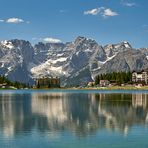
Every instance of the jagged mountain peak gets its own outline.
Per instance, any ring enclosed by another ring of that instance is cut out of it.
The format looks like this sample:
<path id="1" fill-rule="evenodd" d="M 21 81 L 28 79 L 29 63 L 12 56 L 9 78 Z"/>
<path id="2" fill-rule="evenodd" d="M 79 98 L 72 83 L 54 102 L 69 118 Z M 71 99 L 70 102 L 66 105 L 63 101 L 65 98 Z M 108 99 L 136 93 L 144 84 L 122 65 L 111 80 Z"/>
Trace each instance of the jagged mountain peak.
<path id="1" fill-rule="evenodd" d="M 15 39 L 11 40 L 1 41 L 0 44 L 0 74 L 4 75 L 11 79 L 15 81 L 30 82 L 34 77 L 43 75 L 60 76 L 63 84 L 67 85 L 68 84 L 75 85 L 86 82 L 91 81 L 94 76 L 100 73 L 107 72 L 112 72 L 116 70 L 116 69 L 121 70 L 125 70 L 140 69 L 148 67 L 148 52 L 147 48 L 137 50 L 133 49 L 131 45 L 126 41 L 116 44 L 109 44 L 103 47 L 98 44 L 95 40 L 80 36 L 78 36 L 73 42 L 61 43 L 47 43 L 39 42 L 33 46 L 29 41 Z"/>
<path id="2" fill-rule="evenodd" d="M 0 42 L 0 46 L 7 49 L 11 49 L 14 48 L 14 47 L 11 41 L 7 40 L 2 41 Z"/>
<path id="3" fill-rule="evenodd" d="M 62 42 L 56 42 L 58 43 L 54 42 L 56 43 L 43 42 L 39 42 L 36 44 L 34 45 L 44 45 L 48 46 L 55 45 L 64 45 L 64 43 Z"/>
<path id="4" fill-rule="evenodd" d="M 104 45 L 104 49 L 105 51 L 107 56 L 110 57 L 111 57 L 117 54 L 118 53 L 132 49 L 133 49 L 131 45 L 128 43 L 130 42 L 124 41 L 116 44 L 109 44 L 105 46 Z"/>
<path id="5" fill-rule="evenodd" d="M 14 46 L 18 47 L 16 46 L 21 46 L 22 48 L 23 45 L 27 45 L 32 46 L 30 42 L 26 40 L 18 39 L 11 39 L 13 40 L 8 40 L 8 42 L 11 42 Z"/>
<path id="6" fill-rule="evenodd" d="M 120 43 L 120 45 L 125 47 L 126 48 L 132 48 L 131 44 L 127 41 L 124 41 Z"/>
<path id="7" fill-rule="evenodd" d="M 76 44 L 83 41 L 87 40 L 87 38 L 82 36 L 78 36 L 75 40 L 74 43 L 76 43 Z"/>
<path id="8" fill-rule="evenodd" d="M 79 36 L 75 39 L 74 44 L 78 45 L 79 44 L 88 43 L 92 43 L 97 44 L 97 43 L 94 39 L 88 38 L 81 36 Z"/>
<path id="9" fill-rule="evenodd" d="M 131 49 L 132 47 L 129 42 L 125 41 L 115 44 L 108 44 L 103 47 L 107 50 L 110 49 L 116 49 L 121 50 L 119 49 L 127 48 Z"/>

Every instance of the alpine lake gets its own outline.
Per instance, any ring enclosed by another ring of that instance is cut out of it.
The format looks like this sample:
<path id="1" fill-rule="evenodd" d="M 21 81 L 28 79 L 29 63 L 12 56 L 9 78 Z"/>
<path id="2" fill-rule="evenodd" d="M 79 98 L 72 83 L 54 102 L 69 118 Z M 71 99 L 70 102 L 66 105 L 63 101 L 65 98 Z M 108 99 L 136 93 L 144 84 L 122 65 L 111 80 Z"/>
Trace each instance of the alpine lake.
<path id="1" fill-rule="evenodd" d="M 0 148 L 140 148 L 148 148 L 148 91 L 136 90 L 111 90 L 113 91 L 105 90 L 62 90 L 0 90 Z"/>

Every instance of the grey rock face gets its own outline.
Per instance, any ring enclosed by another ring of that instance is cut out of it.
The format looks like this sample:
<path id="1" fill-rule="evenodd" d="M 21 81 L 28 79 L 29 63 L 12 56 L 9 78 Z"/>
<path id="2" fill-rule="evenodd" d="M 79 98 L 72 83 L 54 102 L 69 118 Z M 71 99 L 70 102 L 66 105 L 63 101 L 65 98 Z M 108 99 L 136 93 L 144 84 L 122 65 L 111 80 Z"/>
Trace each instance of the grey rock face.
<path id="1" fill-rule="evenodd" d="M 140 50 L 133 49 L 131 45 L 127 42 L 122 42 L 118 44 L 112 44 L 104 46 L 105 47 L 101 46 L 94 40 L 79 36 L 75 40 L 74 42 L 62 43 L 44 43 L 40 42 L 36 45 L 32 46 L 30 42 L 22 40 L 18 40 L 0 41 L 0 74 L 6 76 L 14 81 L 19 81 L 33 84 L 33 79 L 37 77 L 44 76 L 60 76 L 62 81 L 62 85 L 67 85 L 71 86 L 80 84 L 82 85 L 94 79 L 96 75 L 103 73 L 107 73 L 117 71 L 129 71 L 147 69 L 148 67 L 148 48 L 138 49 Z"/>
<path id="2" fill-rule="evenodd" d="M 31 78 L 30 75 L 30 71 L 28 71 L 27 67 L 30 62 L 32 62 L 34 55 L 34 50 L 30 43 L 28 41 L 20 40 L 11 40 L 9 41 L 4 41 L 0 42 L 0 66 L 1 64 L 0 70 L 0 74 L 3 75 L 7 76 L 9 78 L 14 81 L 20 81 L 26 83 L 28 83 L 29 82 Z"/>
<path id="3" fill-rule="evenodd" d="M 132 49 L 132 47 L 129 43 L 125 41 L 126 42 L 122 42 L 118 44 L 112 44 L 104 46 L 104 49 L 108 57 L 111 57 L 116 54 L 120 52 L 126 51 L 127 50 Z"/>
<path id="4" fill-rule="evenodd" d="M 143 53 L 139 50 L 134 49 L 130 49 L 130 50 L 125 51 L 117 54 L 114 58 L 107 62 L 98 70 L 94 72 L 94 74 L 95 76 L 102 73 L 118 72 L 125 71 L 123 72 L 134 71 L 139 71 L 145 69 L 147 69 L 148 67 L 148 61 L 145 54 Z"/>
<path id="5" fill-rule="evenodd" d="M 35 63 L 39 64 L 44 62 L 49 59 L 54 55 L 58 54 L 64 47 L 64 44 L 62 43 L 47 43 L 45 44 L 41 42 L 40 42 L 34 46 L 35 57 L 34 61 L 35 59 Z"/>

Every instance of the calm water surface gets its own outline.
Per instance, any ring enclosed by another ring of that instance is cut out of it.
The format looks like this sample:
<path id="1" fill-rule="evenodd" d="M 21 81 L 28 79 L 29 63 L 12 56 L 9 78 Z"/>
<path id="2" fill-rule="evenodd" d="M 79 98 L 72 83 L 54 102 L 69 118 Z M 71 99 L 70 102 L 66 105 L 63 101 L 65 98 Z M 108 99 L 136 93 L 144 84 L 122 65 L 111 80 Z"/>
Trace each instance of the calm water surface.
<path id="1" fill-rule="evenodd" d="M 126 147 L 133 148 L 148 148 L 148 91 L 64 91 L 60 90 L 46 91 L 33 91 L 27 90 L 25 91 L 0 91 L 0 148 L 71 148 L 99 148 L 97 147 L 106 148 L 128 148 Z"/>

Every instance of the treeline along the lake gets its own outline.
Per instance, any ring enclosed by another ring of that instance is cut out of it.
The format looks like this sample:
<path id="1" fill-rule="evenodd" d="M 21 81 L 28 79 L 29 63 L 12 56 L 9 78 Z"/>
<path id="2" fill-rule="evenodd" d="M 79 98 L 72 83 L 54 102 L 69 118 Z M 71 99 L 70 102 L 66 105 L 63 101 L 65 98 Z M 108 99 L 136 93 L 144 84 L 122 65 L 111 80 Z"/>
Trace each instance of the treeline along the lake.
<path id="1" fill-rule="evenodd" d="M 26 85 L 26 84 L 15 81 L 15 82 L 10 81 L 9 79 L 4 76 L 0 76 L 0 84 L 6 84 L 8 86 L 12 86 L 19 89 L 20 88 L 25 88 L 29 86 L 30 85 Z"/>
<path id="2" fill-rule="evenodd" d="M 96 75 L 95 82 L 96 85 L 100 83 L 100 80 L 107 80 L 111 82 L 114 82 L 118 84 L 128 83 L 132 83 L 132 73 L 130 72 L 115 72 L 111 73 L 101 74 L 97 76 Z"/>

